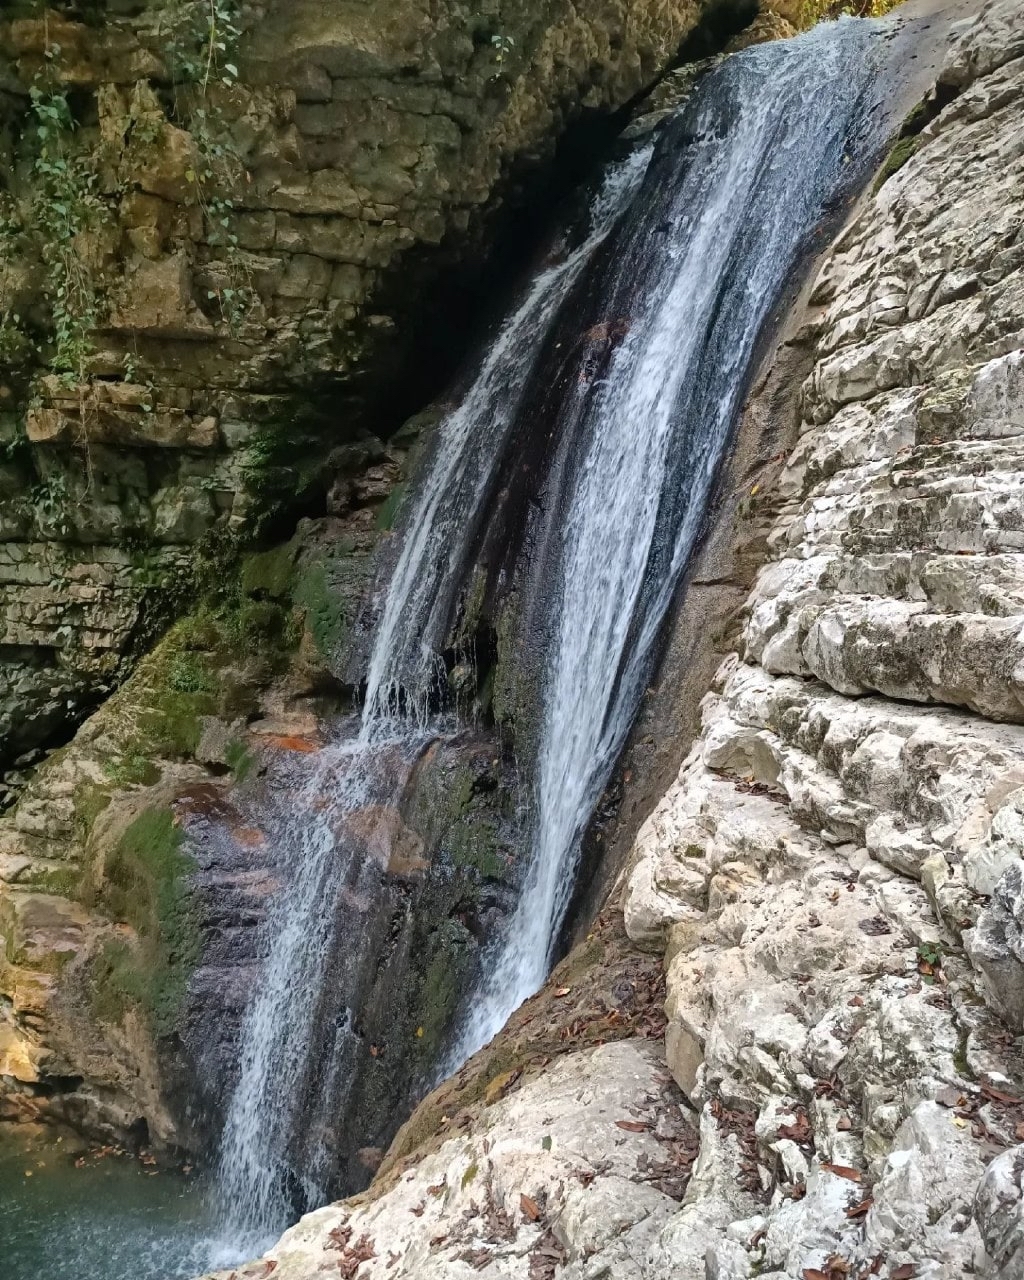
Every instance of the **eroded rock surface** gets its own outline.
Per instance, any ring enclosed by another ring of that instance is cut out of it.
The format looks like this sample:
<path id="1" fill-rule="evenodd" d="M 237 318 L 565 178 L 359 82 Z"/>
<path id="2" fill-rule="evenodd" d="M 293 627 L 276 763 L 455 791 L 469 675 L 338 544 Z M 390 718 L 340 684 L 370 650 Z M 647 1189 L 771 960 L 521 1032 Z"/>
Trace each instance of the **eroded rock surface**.
<path id="1" fill-rule="evenodd" d="M 1024 424 L 1021 228 L 1024 150 L 1017 123 L 1024 94 L 1020 6 L 996 2 L 953 45 L 939 88 L 959 93 L 921 133 L 911 158 L 885 181 L 842 238 L 812 293 L 815 366 L 802 391 L 802 435 L 776 490 L 772 553 L 748 602 L 742 653 L 726 663 L 704 704 L 703 731 L 677 781 L 640 834 L 625 900 L 627 930 L 640 945 L 667 949 L 667 1061 L 679 1085 L 705 1118 L 721 1105 L 751 1111 L 765 1201 L 760 1225 L 739 1243 L 709 1231 L 709 1275 L 825 1273 L 938 1276 L 1015 1275 L 1020 1207 L 1022 987 L 1020 791 L 1024 753 L 1019 677 L 1023 570 L 1018 516 L 1021 464 L 1014 443 Z"/>

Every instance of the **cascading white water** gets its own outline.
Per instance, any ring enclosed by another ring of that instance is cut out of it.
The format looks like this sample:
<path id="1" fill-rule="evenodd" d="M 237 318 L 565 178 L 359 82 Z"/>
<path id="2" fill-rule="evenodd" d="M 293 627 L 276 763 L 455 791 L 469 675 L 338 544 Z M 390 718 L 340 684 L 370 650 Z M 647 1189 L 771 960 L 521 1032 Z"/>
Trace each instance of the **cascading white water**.
<path id="1" fill-rule="evenodd" d="M 592 386 L 584 372 L 562 414 L 574 454 L 564 495 L 559 544 L 551 558 L 550 605 L 536 770 L 532 860 L 514 917 L 475 998 L 448 1066 L 454 1066 L 497 1033 L 513 1010 L 542 984 L 573 887 L 582 835 L 624 742 L 642 696 L 665 612 L 696 544 L 759 335 L 827 201 L 835 195 L 862 119 L 874 73 L 868 53 L 874 31 L 844 22 L 783 44 L 760 46 L 728 60 L 703 82 L 694 105 L 676 126 L 685 136 L 685 151 L 670 168 L 656 162 L 636 202 L 639 210 L 608 289 L 611 321 L 624 334 L 599 384 Z"/>
<path id="2" fill-rule="evenodd" d="M 458 581 L 464 550 L 471 542 L 481 519 L 481 499 L 500 454 L 504 435 L 515 423 L 523 393 L 538 361 L 544 337 L 568 291 L 614 226 L 638 188 L 650 157 L 650 148 L 643 148 L 609 170 L 590 209 L 590 232 L 572 251 L 558 243 L 548 254 L 550 264 L 540 271 L 488 350 L 476 379 L 460 405 L 439 424 L 427 471 L 403 520 L 404 539 L 398 562 L 390 579 L 368 669 L 364 719 L 384 719 L 398 712 L 400 692 L 412 699 L 406 708 L 422 716 L 450 619 L 445 587 Z"/>
<path id="3" fill-rule="evenodd" d="M 270 945 L 243 1022 L 239 1078 L 225 1120 L 217 1180 L 222 1226 L 210 1265 L 228 1265 L 267 1246 L 289 1219 L 292 1202 L 287 1156 L 300 1098 L 297 1086 L 303 1075 L 314 1032 L 314 1011 L 334 930 L 334 903 L 344 874 L 338 860 L 337 825 L 362 806 L 387 800 L 387 778 L 401 778 L 424 742 L 423 734 L 364 733 L 324 748 L 288 811 L 286 828 L 272 834 L 294 853 L 290 883 L 274 904 L 265 926 Z M 306 1186 L 309 1200 L 323 1194 L 322 1188 Z M 358 881 L 360 868 L 351 868 Z"/>
<path id="4" fill-rule="evenodd" d="M 560 242 L 496 338 L 462 404 L 439 425 L 431 466 L 403 526 L 407 531 L 399 562 L 390 582 L 369 665 L 369 685 L 358 735 L 325 748 L 290 809 L 287 827 L 277 837 L 291 853 L 290 879 L 266 920 L 267 953 L 243 1020 L 239 1077 L 226 1115 L 217 1179 L 222 1225 L 210 1265 L 228 1265 L 265 1247 L 289 1220 L 295 1176 L 287 1158 L 300 1098 L 296 1085 L 304 1074 L 314 1035 L 314 1015 L 335 927 L 334 903 L 340 874 L 337 855 L 339 822 L 362 807 L 396 800 L 384 791 L 383 757 L 400 757 L 408 764 L 443 727 L 427 719 L 426 699 L 444 624 L 441 603 L 444 588 L 460 568 L 459 551 L 471 538 L 471 523 L 494 462 L 501 433 L 512 424 L 546 331 L 570 287 L 614 225 L 642 176 L 650 152 L 641 151 L 610 171 L 591 207 L 587 236 L 571 251 Z M 319 1199 L 322 1189 L 306 1185 L 306 1201 Z M 399 706 L 399 687 L 414 695 Z"/>
<path id="5" fill-rule="evenodd" d="M 323 751 L 280 839 L 290 852 L 291 872 L 267 923 L 267 953 L 244 1019 L 239 1081 L 229 1108 L 219 1169 L 226 1225 L 223 1261 L 251 1252 L 277 1233 L 290 1214 L 288 1151 L 314 1036 L 314 1019 L 336 925 L 337 821 L 363 806 L 394 800 L 395 760 L 409 762 L 439 730 L 428 721 L 429 699 L 472 548 L 486 522 L 498 458 L 515 437 L 533 381 L 544 377 L 543 348 L 566 298 L 601 250 L 611 260 L 599 282 L 603 311 L 591 331 L 609 341 L 600 377 L 583 360 L 557 411 L 556 459 L 542 505 L 543 534 L 530 540 L 528 576 L 540 594 L 537 651 L 541 653 L 528 869 L 511 922 L 485 958 L 485 975 L 465 1017 L 448 1066 L 455 1066 L 498 1030 L 510 1013 L 544 981 L 574 883 L 582 836 L 633 721 L 655 657 L 660 626 L 696 545 L 759 339 L 811 230 L 842 184 L 847 159 L 862 160 L 885 127 L 880 117 L 870 128 L 865 94 L 875 75 L 870 51 L 878 32 L 865 24 L 840 23 L 793 41 L 747 50 L 705 77 L 692 103 L 668 124 L 653 156 L 647 147 L 611 170 L 591 210 L 590 229 L 576 247 L 560 243 L 499 332 L 463 401 L 441 422 L 402 520 L 400 553 L 379 612 L 359 735 Z"/>

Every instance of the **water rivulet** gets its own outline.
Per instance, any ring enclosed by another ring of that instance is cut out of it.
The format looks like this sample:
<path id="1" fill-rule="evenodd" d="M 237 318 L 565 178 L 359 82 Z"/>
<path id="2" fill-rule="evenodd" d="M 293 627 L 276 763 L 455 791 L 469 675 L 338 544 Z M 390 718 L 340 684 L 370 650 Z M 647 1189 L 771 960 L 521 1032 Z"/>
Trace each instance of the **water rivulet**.
<path id="1" fill-rule="evenodd" d="M 885 110 L 874 100 L 882 33 L 870 24 L 846 22 L 730 58 L 703 79 L 691 100 L 662 125 L 655 142 L 608 170 L 583 233 L 559 238 L 487 352 L 460 403 L 437 427 L 402 513 L 394 568 L 369 610 L 376 619 L 362 723 L 356 735 L 324 755 L 307 794 L 277 836 L 290 847 L 291 881 L 270 916 L 267 952 L 245 1016 L 240 1074 L 226 1125 L 221 1175 L 236 1230 L 250 1239 L 277 1231 L 289 1211 L 295 1131 L 312 1121 L 295 1088 L 318 1052 L 320 1078 L 344 1074 L 344 1017 L 326 1034 L 315 1026 L 326 973 L 345 974 L 327 955 L 361 943 L 338 928 L 333 900 L 345 887 L 330 873 L 345 814 L 369 812 L 431 740 L 458 733 L 454 689 L 475 673 L 476 707 L 496 719 L 503 742 L 511 741 L 524 783 L 523 856 L 515 906 L 497 935 L 484 940 L 479 987 L 450 1039 L 448 1066 L 470 1054 L 544 981 L 574 884 L 583 834 L 623 745 L 656 662 L 663 623 L 700 538 L 760 339 L 812 236 L 873 156 L 886 131 Z M 344 1124 L 343 1114 L 315 1120 Z"/>

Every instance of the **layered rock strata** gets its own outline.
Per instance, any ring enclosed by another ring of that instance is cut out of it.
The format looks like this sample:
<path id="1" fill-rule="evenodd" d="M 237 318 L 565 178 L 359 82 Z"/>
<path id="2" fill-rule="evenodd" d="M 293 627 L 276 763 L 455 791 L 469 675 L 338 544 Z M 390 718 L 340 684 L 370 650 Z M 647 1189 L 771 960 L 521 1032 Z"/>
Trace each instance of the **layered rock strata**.
<path id="1" fill-rule="evenodd" d="M 1024 15 L 1017 4 L 993 3 L 955 42 L 940 79 L 939 97 L 953 100 L 918 134 L 909 159 L 883 183 L 841 239 L 812 293 L 815 365 L 802 390 L 802 435 L 773 494 L 772 555 L 748 600 L 742 652 L 727 662 L 703 708 L 703 730 L 677 781 L 641 832 L 624 901 L 627 930 L 640 945 L 667 948 L 667 1054 L 674 1077 L 706 1122 L 717 1106 L 745 1110 L 753 1127 L 762 1207 L 744 1221 L 744 1202 L 730 1193 L 708 1201 L 708 1274 L 732 1278 L 752 1274 L 1015 1275 L 1020 1266 L 1021 1070 L 1021 844 L 1016 834 L 1024 749 L 1018 679 L 1022 568 L 1018 512 L 1022 467 L 1015 441 L 1024 426 L 1023 146 L 1017 123 L 1024 94 Z"/>

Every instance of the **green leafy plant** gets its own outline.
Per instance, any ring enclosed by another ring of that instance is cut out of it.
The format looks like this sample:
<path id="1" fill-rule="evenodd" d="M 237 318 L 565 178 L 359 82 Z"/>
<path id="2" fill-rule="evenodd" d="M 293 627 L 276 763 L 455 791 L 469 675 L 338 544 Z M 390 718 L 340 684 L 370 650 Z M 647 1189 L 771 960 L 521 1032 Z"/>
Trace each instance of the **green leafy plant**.
<path id="1" fill-rule="evenodd" d="M 238 0 L 166 0 L 162 16 L 166 55 L 174 83 L 175 111 L 192 135 L 196 149 L 196 164 L 185 173 L 204 217 L 207 245 L 223 254 L 224 280 L 208 288 L 207 301 L 217 304 L 221 317 L 233 333 L 239 332 L 256 299 L 248 265 L 232 226 L 236 203 L 231 194 L 243 167 L 225 114 L 215 99 L 215 91 L 230 91 L 238 82 L 237 50 L 242 31 Z"/>
<path id="2" fill-rule="evenodd" d="M 39 481 L 31 489 L 29 495 L 30 504 L 37 521 L 44 528 L 65 538 L 69 535 L 73 527 L 70 514 L 70 499 L 66 477 L 61 473 L 55 473 Z"/>
<path id="3" fill-rule="evenodd" d="M 514 38 L 504 33 L 497 33 L 492 35 L 490 43 L 494 51 L 495 67 L 493 78 L 498 78 L 504 70 L 506 62 L 514 50 L 515 44 Z"/>
<path id="4" fill-rule="evenodd" d="M 60 46 L 52 42 L 46 49 L 46 63 L 30 90 L 31 110 L 35 123 L 36 156 L 33 167 L 36 180 L 33 205 L 33 225 L 42 245 L 46 276 L 45 290 L 52 316 L 53 344 L 50 365 L 67 387 L 78 389 L 82 396 L 94 348 L 92 335 L 101 318 L 101 287 L 82 239 L 101 229 L 110 213 L 97 191 L 98 177 L 93 157 L 74 146 L 76 124 L 65 89 L 59 83 Z M 88 419 L 83 403 L 82 422 Z"/>

